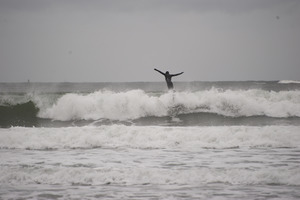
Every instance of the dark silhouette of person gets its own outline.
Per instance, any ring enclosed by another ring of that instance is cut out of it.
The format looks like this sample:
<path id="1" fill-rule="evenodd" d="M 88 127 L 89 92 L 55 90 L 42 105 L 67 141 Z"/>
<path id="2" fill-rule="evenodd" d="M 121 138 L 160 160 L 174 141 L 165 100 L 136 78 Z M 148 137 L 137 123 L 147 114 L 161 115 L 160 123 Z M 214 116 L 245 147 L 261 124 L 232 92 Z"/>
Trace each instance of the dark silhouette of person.
<path id="1" fill-rule="evenodd" d="M 185 72 L 183 72 L 176 74 L 170 74 L 167 70 L 166 73 L 164 73 L 159 70 L 155 68 L 154 70 L 160 73 L 165 76 L 165 79 L 169 90 L 173 89 L 173 84 L 171 80 L 171 79 L 173 76 L 177 76 L 182 74 Z"/>

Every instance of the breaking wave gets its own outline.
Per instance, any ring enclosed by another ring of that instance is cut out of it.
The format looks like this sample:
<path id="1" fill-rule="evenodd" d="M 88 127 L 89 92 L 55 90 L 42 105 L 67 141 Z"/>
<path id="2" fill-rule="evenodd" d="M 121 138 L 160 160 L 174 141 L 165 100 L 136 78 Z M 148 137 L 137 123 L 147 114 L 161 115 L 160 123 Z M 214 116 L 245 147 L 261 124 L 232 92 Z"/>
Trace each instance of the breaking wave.
<path id="1" fill-rule="evenodd" d="M 286 84 L 300 84 L 300 81 L 288 80 L 282 80 L 277 83 Z"/>
<path id="2" fill-rule="evenodd" d="M 166 116 L 172 114 L 203 113 L 214 113 L 220 115 L 233 117 L 248 116 L 289 117 L 300 117 L 300 91 L 283 91 L 277 92 L 258 90 L 236 91 L 211 89 L 211 90 L 195 92 L 172 92 L 161 94 L 150 94 L 140 90 L 134 90 L 123 92 L 99 91 L 85 95 L 79 94 L 66 94 L 59 98 L 55 104 L 43 110 L 39 113 L 39 117 L 63 121 L 74 120 L 93 120 L 104 119 L 121 120 L 136 119 L 148 116 Z"/>
<path id="3" fill-rule="evenodd" d="M 255 89 L 249 90 L 227 90 L 212 89 L 204 91 L 190 92 L 147 93 L 142 90 L 133 90 L 121 92 L 117 92 L 102 90 L 91 93 L 84 94 L 80 93 L 54 94 L 41 95 L 37 94 L 26 95 L 23 99 L 20 96 L 12 98 L 1 97 L 0 112 L 1 119 L 0 120 L 2 126 L 9 125 L 16 125 L 23 126 L 26 121 L 33 122 L 38 119 L 48 119 L 58 121 L 91 120 L 99 120 L 103 119 L 114 120 L 133 120 L 145 117 L 158 117 L 184 115 L 204 114 L 204 113 L 236 118 L 241 117 L 262 116 L 278 118 L 300 117 L 300 91 L 280 91 L 278 92 Z M 16 123 L 24 120 L 23 123 Z"/>

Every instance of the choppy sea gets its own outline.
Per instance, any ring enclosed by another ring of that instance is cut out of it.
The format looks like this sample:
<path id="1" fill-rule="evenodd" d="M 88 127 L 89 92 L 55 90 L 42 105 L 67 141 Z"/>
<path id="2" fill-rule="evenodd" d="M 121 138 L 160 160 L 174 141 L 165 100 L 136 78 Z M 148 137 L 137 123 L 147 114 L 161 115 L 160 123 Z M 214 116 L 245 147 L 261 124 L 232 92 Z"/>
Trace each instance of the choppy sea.
<path id="1" fill-rule="evenodd" d="M 174 82 L 175 91 L 168 91 L 164 82 L 106 83 L 0 83 L 0 199 L 179 199 L 300 199 L 300 81 L 244 81 L 242 82 Z"/>

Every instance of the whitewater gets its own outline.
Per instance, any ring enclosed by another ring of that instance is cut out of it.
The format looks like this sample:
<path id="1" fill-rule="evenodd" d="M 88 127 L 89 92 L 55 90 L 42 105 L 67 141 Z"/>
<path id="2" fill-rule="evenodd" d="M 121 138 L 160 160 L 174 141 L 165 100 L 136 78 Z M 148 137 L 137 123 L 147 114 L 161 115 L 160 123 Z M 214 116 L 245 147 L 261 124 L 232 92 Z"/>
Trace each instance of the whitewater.
<path id="1" fill-rule="evenodd" d="M 300 199 L 300 84 L 296 81 L 248 81 L 246 82 L 187 82 L 175 83 L 176 91 L 167 91 L 165 83 L 0 83 L 0 199 L 7 199 Z"/>

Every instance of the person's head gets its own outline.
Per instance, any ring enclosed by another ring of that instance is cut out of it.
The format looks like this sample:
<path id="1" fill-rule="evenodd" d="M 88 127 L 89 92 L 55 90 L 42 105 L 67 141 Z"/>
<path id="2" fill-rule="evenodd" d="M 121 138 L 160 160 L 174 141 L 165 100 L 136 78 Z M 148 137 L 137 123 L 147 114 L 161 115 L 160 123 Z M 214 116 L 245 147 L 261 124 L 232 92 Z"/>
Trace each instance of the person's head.
<path id="1" fill-rule="evenodd" d="M 169 71 L 166 71 L 166 74 L 169 74 Z"/>

